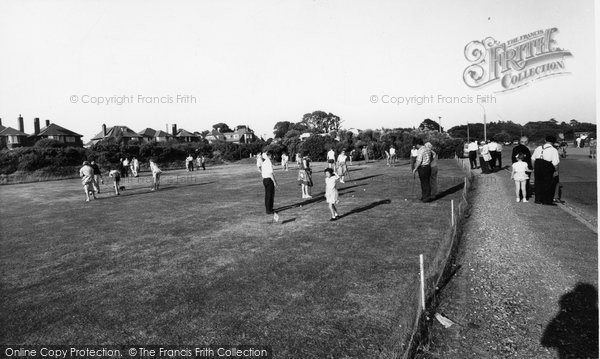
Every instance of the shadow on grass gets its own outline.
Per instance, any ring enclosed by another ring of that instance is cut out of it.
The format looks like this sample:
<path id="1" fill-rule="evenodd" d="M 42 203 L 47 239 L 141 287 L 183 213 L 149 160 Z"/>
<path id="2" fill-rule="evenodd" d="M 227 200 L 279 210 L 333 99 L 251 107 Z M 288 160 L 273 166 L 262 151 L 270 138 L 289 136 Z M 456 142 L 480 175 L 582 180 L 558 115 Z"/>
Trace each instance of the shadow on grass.
<path id="1" fill-rule="evenodd" d="M 209 182 L 197 183 L 181 185 L 171 184 L 167 186 L 162 188 L 156 192 L 150 190 L 150 186 L 138 188 L 121 190 L 121 194 L 118 196 L 112 196 L 115 197 L 127 197 L 146 194 L 161 193 L 161 192 L 173 190 L 182 188 L 189 187 L 201 186 L 211 184 L 217 181 L 211 181 Z M 107 199 L 112 197 L 101 197 L 103 199 Z"/>
<path id="2" fill-rule="evenodd" d="M 277 208 L 274 209 L 274 212 L 282 212 L 286 210 L 303 206 L 324 201 L 325 199 L 325 194 L 326 193 L 322 192 L 318 194 L 313 196 L 313 198 L 307 199 L 303 201 L 288 205 Z M 338 190 L 339 196 L 343 196 L 347 194 L 353 193 L 356 191 L 339 192 L 354 187 L 362 186 L 360 185 L 356 185 L 354 186 L 349 186 Z"/>
<path id="3" fill-rule="evenodd" d="M 282 221 L 281 224 L 285 224 L 288 223 L 293 222 L 297 219 L 295 217 L 293 218 L 287 219 Z"/>
<path id="4" fill-rule="evenodd" d="M 392 200 L 388 199 L 383 200 L 377 201 L 365 206 L 360 207 L 353 209 L 350 211 L 339 216 L 338 218 L 341 219 L 350 215 L 363 212 L 371 209 L 380 205 L 386 204 L 390 204 Z"/>
<path id="5" fill-rule="evenodd" d="M 464 187 L 464 183 L 460 183 L 452 187 L 441 192 L 436 195 L 435 200 L 438 200 L 446 196 L 454 193 L 460 190 Z"/>
<path id="6" fill-rule="evenodd" d="M 357 179 L 352 178 L 348 179 L 348 181 L 352 181 L 354 182 L 367 179 L 373 178 L 381 176 L 383 176 L 383 174 L 376 174 L 378 175 L 363 176 L 365 177 L 355 178 Z"/>
<path id="7" fill-rule="evenodd" d="M 321 192 L 321 193 L 315 195 L 311 198 L 303 200 L 303 201 L 292 204 L 277 208 L 274 209 L 275 212 L 281 212 L 290 209 L 319 202 L 325 200 L 324 193 L 325 192 Z"/>
<path id="8" fill-rule="evenodd" d="M 558 313 L 546 327 L 541 342 L 542 346 L 550 348 L 556 348 L 559 358 L 598 358 L 598 304 L 597 306 L 598 294 L 597 290 L 594 285 L 580 282 L 569 292 L 561 296 L 559 303 L 561 308 Z"/>
<path id="9" fill-rule="evenodd" d="M 352 172 L 365 170 L 362 168 L 351 168 L 347 170 L 349 171 L 347 172 Z"/>

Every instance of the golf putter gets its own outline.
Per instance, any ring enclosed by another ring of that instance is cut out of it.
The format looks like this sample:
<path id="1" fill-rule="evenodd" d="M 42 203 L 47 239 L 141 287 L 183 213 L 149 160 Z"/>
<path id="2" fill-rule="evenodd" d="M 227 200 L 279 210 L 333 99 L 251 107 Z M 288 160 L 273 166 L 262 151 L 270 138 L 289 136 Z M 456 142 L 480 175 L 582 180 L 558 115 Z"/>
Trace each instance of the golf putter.
<path id="1" fill-rule="evenodd" d="M 418 197 L 416 193 L 415 192 L 415 186 L 416 176 L 416 172 L 413 172 L 413 177 L 412 188 L 412 192 L 414 195 L 416 199 Z"/>

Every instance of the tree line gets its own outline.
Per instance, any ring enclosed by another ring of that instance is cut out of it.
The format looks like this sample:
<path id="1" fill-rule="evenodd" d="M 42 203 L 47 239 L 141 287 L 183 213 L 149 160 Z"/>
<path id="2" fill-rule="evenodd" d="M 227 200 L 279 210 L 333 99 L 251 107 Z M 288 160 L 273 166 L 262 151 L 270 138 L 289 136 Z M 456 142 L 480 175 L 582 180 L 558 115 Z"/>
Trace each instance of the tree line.
<path id="1" fill-rule="evenodd" d="M 596 124 L 591 123 L 579 122 L 573 119 L 569 123 L 563 122 L 559 123 L 553 119 L 545 121 L 529 122 L 524 125 L 517 124 L 510 121 L 506 121 L 492 122 L 487 124 L 487 138 L 493 138 L 498 141 L 507 142 L 512 142 L 518 139 L 522 136 L 527 136 L 531 141 L 536 142 L 542 141 L 546 136 L 551 135 L 556 136 L 560 133 L 563 133 L 566 141 L 573 141 L 577 132 L 587 132 L 595 137 L 596 131 Z M 454 126 L 447 131 L 452 137 L 466 139 L 468 137 L 483 140 L 484 136 L 484 123 L 474 123 L 468 125 L 468 132 L 467 125 Z"/>

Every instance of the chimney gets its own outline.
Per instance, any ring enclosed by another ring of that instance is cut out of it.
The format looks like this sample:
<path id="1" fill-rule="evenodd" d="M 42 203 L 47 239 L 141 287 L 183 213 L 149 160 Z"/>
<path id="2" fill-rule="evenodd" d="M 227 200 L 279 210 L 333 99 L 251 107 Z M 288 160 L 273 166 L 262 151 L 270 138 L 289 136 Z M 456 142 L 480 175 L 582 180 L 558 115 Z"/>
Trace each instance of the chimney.
<path id="1" fill-rule="evenodd" d="M 40 125 L 39 118 L 35 117 L 37 118 L 34 118 L 34 133 L 35 135 L 39 134 L 40 130 Z"/>
<path id="2" fill-rule="evenodd" d="M 50 120 L 48 119 L 45 120 L 46 127 L 48 127 L 50 124 Z"/>
<path id="3" fill-rule="evenodd" d="M 106 126 L 104 123 L 102 126 L 102 129 L 103 137 L 105 137 L 107 133 Z"/>
<path id="4" fill-rule="evenodd" d="M 20 132 L 24 132 L 24 126 L 23 117 L 20 115 L 19 114 L 18 120 L 19 130 Z"/>
<path id="5" fill-rule="evenodd" d="M 174 124 L 172 126 L 172 135 L 175 136 L 177 135 L 177 126 L 178 125 Z"/>

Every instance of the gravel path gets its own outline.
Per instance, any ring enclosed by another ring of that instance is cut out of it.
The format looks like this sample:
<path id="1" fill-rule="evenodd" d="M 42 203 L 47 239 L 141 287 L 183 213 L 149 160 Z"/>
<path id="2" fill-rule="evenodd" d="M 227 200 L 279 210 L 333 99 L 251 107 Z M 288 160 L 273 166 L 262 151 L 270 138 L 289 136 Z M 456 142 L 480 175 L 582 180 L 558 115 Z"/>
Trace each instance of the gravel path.
<path id="1" fill-rule="evenodd" d="M 429 344 L 423 357 L 438 358 L 598 358 L 597 259 L 597 238 L 594 233 L 557 207 L 515 202 L 514 185 L 506 171 L 477 177 L 472 204 L 471 215 L 466 225 L 457 264 L 461 267 L 442 294 L 438 311 L 458 324 L 446 329 L 437 322 L 432 323 Z"/>

